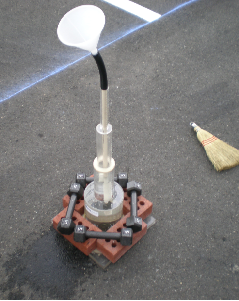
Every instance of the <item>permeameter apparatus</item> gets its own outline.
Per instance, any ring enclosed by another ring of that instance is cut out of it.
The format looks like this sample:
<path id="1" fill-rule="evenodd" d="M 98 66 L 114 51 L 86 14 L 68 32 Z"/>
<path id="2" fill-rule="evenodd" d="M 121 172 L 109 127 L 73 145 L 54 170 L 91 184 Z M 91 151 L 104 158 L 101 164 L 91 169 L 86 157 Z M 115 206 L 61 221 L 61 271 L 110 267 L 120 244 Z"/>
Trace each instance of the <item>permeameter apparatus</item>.
<path id="1" fill-rule="evenodd" d="M 63 207 L 66 208 L 53 218 L 53 227 L 69 241 L 85 254 L 89 256 L 104 268 L 111 262 L 117 261 L 123 254 L 143 237 L 146 233 L 148 228 L 155 223 L 155 219 L 150 215 L 152 211 L 152 203 L 146 199 L 141 194 L 141 184 L 134 181 L 128 182 L 128 176 L 126 172 L 120 172 L 115 177 L 115 162 L 112 156 L 112 126 L 109 122 L 108 82 L 106 70 L 103 60 L 97 48 L 98 41 L 105 24 L 105 15 L 101 9 L 93 5 L 82 5 L 71 10 L 63 16 L 58 26 L 57 33 L 60 40 L 63 44 L 89 51 L 95 59 L 100 75 L 100 86 L 101 90 L 100 103 L 100 122 L 96 127 L 96 157 L 93 162 L 94 175 L 89 177 L 85 173 L 77 172 L 75 182 L 70 185 L 67 195 L 63 199 Z"/>

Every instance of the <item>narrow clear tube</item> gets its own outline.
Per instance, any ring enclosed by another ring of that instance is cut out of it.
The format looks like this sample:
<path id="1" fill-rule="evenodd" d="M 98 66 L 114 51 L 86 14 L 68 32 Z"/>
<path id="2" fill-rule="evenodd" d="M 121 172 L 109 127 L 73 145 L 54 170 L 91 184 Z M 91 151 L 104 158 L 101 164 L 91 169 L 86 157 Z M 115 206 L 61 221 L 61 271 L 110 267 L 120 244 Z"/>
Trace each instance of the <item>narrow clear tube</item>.
<path id="1" fill-rule="evenodd" d="M 97 125 L 96 130 L 96 147 L 97 157 L 94 162 L 94 171 L 95 193 L 95 198 L 100 201 L 104 201 L 106 204 L 113 200 L 114 186 L 114 161 L 112 158 L 112 125 L 108 123 L 109 112 L 108 103 L 108 90 L 101 90 L 101 117 L 100 124 Z"/>
<path id="2" fill-rule="evenodd" d="M 105 90 L 101 90 L 100 107 L 100 124 L 102 125 L 104 133 L 106 131 L 108 123 L 109 117 L 109 104 L 108 100 L 109 96 L 109 89 Z"/>
<path id="3" fill-rule="evenodd" d="M 112 126 L 108 123 L 105 133 L 101 124 L 98 124 L 96 128 L 96 142 L 97 156 L 94 162 L 94 172 L 95 192 L 95 196 L 99 201 L 103 201 L 107 203 L 112 200 L 114 191 L 114 161 L 112 158 Z"/>
<path id="4" fill-rule="evenodd" d="M 94 181 L 95 197 L 97 200 L 102 201 L 107 204 L 107 203 L 112 201 L 114 192 L 114 167 L 111 171 L 105 172 L 104 173 L 99 171 L 99 170 L 94 163 Z"/>
<path id="5" fill-rule="evenodd" d="M 112 125 L 108 124 L 105 131 L 103 129 L 102 125 L 98 124 L 96 128 L 96 147 L 97 159 L 99 167 L 104 168 L 108 168 L 110 165 L 112 157 Z"/>

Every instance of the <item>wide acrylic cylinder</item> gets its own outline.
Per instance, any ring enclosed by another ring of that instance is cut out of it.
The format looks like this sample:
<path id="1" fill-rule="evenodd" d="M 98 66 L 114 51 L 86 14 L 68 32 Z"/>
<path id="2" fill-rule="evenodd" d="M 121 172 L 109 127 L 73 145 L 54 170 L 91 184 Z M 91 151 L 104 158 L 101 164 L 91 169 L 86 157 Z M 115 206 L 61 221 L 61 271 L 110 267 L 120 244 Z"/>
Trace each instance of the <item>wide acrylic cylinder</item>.
<path id="1" fill-rule="evenodd" d="M 106 231 L 118 221 L 122 218 L 123 214 L 123 208 L 124 192 L 122 188 L 118 183 L 114 182 L 113 185 L 114 185 L 113 189 L 114 193 L 113 196 L 112 201 L 106 203 L 95 198 L 95 181 L 91 182 L 93 183 L 88 184 L 85 190 L 84 195 L 84 209 L 85 217 L 92 223 L 99 227 L 102 231 Z"/>

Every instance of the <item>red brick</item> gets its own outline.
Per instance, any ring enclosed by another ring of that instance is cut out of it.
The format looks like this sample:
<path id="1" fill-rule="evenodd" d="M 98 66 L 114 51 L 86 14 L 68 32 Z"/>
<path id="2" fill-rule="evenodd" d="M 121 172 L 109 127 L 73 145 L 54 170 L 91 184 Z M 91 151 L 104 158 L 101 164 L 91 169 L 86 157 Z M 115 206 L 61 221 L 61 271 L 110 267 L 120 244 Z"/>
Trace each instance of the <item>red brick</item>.
<path id="1" fill-rule="evenodd" d="M 97 239 L 97 249 L 102 252 L 102 254 L 112 262 L 114 263 L 121 257 L 133 246 L 146 234 L 147 230 L 147 226 L 143 221 L 142 230 L 142 231 L 133 234 L 133 241 L 132 245 L 128 246 L 122 246 L 119 241 L 112 240 L 108 242 L 105 240 L 101 239 Z M 130 216 L 130 213 L 129 213 L 125 216 L 118 222 L 107 231 L 108 232 L 120 232 L 122 227 L 126 227 L 126 218 Z"/>
<path id="2" fill-rule="evenodd" d="M 96 243 L 96 239 L 91 238 L 82 243 L 75 242 L 73 237 L 73 233 L 70 235 L 63 235 L 67 240 L 86 255 L 89 255 L 92 251 L 96 249 L 97 245 Z M 91 223 L 78 213 L 79 212 L 74 211 L 72 219 L 76 225 L 81 225 L 81 224 L 89 228 L 88 229 L 88 230 L 93 231 L 101 231 L 100 229 Z M 65 209 L 58 214 L 58 215 L 53 218 L 53 226 L 57 231 L 57 226 L 61 219 L 61 218 L 65 217 L 67 209 L 66 207 Z M 59 231 L 58 233 L 62 235 Z"/>

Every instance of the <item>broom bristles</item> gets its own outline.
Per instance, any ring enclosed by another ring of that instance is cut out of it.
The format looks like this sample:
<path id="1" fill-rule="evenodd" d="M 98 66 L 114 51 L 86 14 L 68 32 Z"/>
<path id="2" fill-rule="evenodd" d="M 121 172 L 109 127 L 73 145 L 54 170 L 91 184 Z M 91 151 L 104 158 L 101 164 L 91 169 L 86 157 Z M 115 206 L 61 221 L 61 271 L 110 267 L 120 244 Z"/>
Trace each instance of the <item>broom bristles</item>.
<path id="1" fill-rule="evenodd" d="M 239 150 L 231 146 L 225 142 L 219 139 L 208 132 L 202 129 L 194 123 L 191 123 L 191 125 L 194 129 L 194 130 L 197 134 L 197 138 L 202 144 L 206 152 L 209 159 L 212 163 L 217 171 L 221 171 L 224 170 L 229 169 L 238 165 L 239 165 Z"/>

